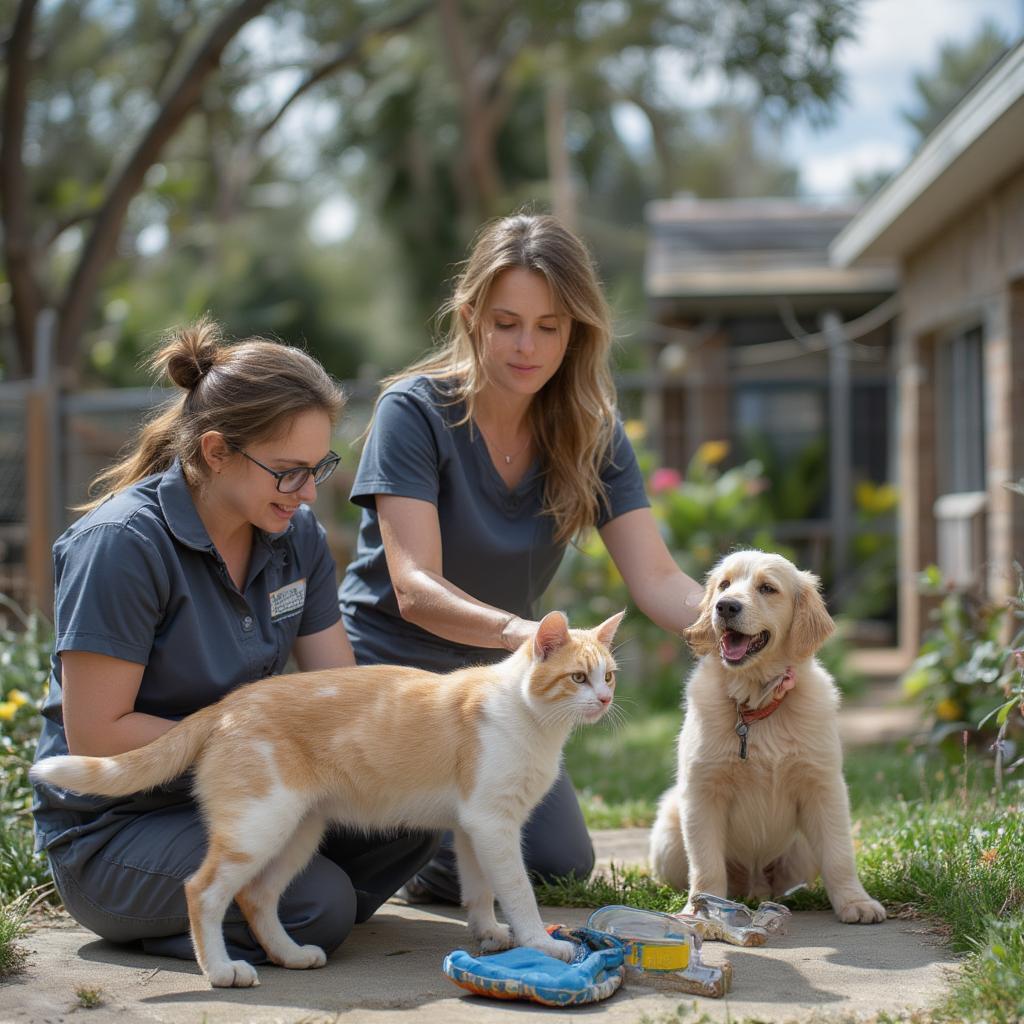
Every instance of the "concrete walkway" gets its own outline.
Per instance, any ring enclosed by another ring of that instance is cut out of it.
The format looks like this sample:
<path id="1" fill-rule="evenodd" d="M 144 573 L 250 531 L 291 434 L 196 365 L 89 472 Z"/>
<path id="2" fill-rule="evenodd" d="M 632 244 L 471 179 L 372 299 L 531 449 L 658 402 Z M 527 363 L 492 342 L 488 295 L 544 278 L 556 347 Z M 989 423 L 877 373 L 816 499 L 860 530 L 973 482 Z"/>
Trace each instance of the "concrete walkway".
<path id="1" fill-rule="evenodd" d="M 764 1022 L 868 1020 L 876 1013 L 926 1008 L 939 1001 L 956 968 L 955 959 L 923 922 L 892 920 L 876 926 L 843 926 L 829 913 L 795 914 L 788 934 L 759 949 L 739 949 L 712 942 L 704 946 L 704 960 L 718 965 L 727 957 L 734 966 L 733 990 L 724 1001 L 677 995 L 630 983 L 607 1001 L 568 1012 L 465 995 L 440 973 L 443 956 L 467 942 L 463 911 L 448 907 L 411 907 L 392 901 L 353 934 L 320 971 L 300 972 L 262 966 L 258 989 L 211 990 L 193 963 L 147 956 L 104 942 L 63 916 L 36 926 L 23 943 L 31 952 L 26 972 L 0 985 L 1 1024 L 134 1024 L 140 1022 L 191 1024 L 371 1022 L 380 1024 L 504 1024 L 522 1018 L 595 1017 L 612 1024 L 670 1024 L 681 1004 L 694 1005 L 695 1012 L 682 1018 Z M 893 667 L 883 659 L 865 668 L 873 679 L 868 691 L 842 709 L 840 720 L 844 746 L 905 738 L 917 725 L 917 712 L 900 705 Z M 646 864 L 647 829 L 624 829 L 593 832 L 599 869 Z M 588 909 L 541 908 L 545 921 L 574 925 L 586 922 Z M 103 1005 L 85 1012 L 75 994 L 80 989 L 99 990 Z"/>
<path id="2" fill-rule="evenodd" d="M 296 972 L 268 966 L 260 968 L 261 986 L 246 990 L 210 990 L 195 964 L 148 956 L 101 941 L 66 918 L 35 928 L 24 943 L 31 952 L 28 970 L 0 987 L 0 1021 L 12 1024 L 161 1022 L 171 1024 L 371 1022 L 375 1024 L 504 1024 L 523 1017 L 592 1016 L 612 1024 L 639 1024 L 645 1016 L 654 1024 L 666 1024 L 681 1003 L 692 1003 L 714 1020 L 778 1022 L 859 1017 L 933 1005 L 946 987 L 953 958 L 923 923 L 891 920 L 876 926 L 843 926 L 829 913 L 797 913 L 787 935 L 760 949 L 739 949 L 712 942 L 704 946 L 704 958 L 709 963 L 733 962 L 734 988 L 725 1001 L 678 995 L 629 984 L 604 1003 L 567 1012 L 521 1003 L 503 1003 L 464 994 L 440 973 L 444 954 L 467 943 L 463 911 L 445 906 L 411 907 L 392 901 L 353 934 L 320 971 Z M 599 864 L 642 864 L 645 856 L 646 829 L 595 833 Z M 582 925 L 590 913 L 585 909 L 542 908 L 545 921 Z M 93 1011 L 76 1010 L 76 989 L 101 989 L 104 1004 Z"/>

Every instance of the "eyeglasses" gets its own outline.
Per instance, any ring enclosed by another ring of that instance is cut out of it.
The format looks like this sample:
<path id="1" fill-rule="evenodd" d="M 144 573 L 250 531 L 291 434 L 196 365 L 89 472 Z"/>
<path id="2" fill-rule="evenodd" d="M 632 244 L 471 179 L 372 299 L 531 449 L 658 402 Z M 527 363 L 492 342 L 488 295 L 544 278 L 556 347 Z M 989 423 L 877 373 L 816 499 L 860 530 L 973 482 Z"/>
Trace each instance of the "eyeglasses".
<path id="1" fill-rule="evenodd" d="M 297 467 L 281 471 L 273 469 L 251 456 L 242 448 L 232 445 L 235 450 L 264 470 L 275 477 L 277 490 L 283 493 L 294 493 L 302 489 L 311 475 L 315 485 L 320 485 L 331 476 L 341 461 L 340 456 L 332 451 L 313 467 Z"/>

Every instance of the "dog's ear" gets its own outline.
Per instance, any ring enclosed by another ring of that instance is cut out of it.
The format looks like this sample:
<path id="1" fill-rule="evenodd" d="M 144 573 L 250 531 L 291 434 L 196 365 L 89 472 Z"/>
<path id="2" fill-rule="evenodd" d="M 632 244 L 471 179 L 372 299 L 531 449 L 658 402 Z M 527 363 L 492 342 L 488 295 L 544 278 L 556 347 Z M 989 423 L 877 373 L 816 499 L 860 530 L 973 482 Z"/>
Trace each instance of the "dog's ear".
<path id="1" fill-rule="evenodd" d="M 833 632 L 836 626 L 829 614 L 819 589 L 820 583 L 816 576 L 808 572 L 800 572 L 798 576 L 789 646 L 791 656 L 794 661 L 802 661 L 812 657 Z"/>
<path id="2" fill-rule="evenodd" d="M 713 630 L 712 617 L 714 606 L 714 596 L 717 590 L 718 572 L 713 570 L 707 577 L 703 596 L 700 606 L 699 615 L 696 621 L 684 631 L 683 636 L 690 647 L 695 656 L 700 657 L 714 652 L 718 646 L 718 638 Z"/>

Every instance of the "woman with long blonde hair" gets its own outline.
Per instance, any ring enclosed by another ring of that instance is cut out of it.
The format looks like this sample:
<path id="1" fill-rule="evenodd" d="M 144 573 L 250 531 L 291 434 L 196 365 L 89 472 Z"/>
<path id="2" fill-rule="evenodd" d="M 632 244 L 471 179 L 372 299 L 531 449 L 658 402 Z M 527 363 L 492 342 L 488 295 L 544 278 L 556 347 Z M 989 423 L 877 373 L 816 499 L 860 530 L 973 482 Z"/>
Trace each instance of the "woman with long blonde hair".
<path id="1" fill-rule="evenodd" d="M 675 566 L 653 519 L 636 459 L 617 414 L 610 367 L 611 317 L 590 255 L 582 241 L 551 216 L 520 214 L 487 223 L 478 236 L 442 312 L 448 330 L 441 348 L 383 383 L 350 498 L 363 509 L 357 550 L 339 590 L 345 626 L 359 664 L 397 663 L 441 671 L 500 659 L 535 635 L 537 602 L 551 580 L 569 542 L 596 527 L 639 608 L 665 630 L 679 633 L 695 620 L 702 588 Z M 523 830 L 526 867 L 541 877 L 590 874 L 594 853 L 570 780 L 563 774 Z M 451 849 L 446 848 L 404 888 L 408 899 L 460 900 Z"/>

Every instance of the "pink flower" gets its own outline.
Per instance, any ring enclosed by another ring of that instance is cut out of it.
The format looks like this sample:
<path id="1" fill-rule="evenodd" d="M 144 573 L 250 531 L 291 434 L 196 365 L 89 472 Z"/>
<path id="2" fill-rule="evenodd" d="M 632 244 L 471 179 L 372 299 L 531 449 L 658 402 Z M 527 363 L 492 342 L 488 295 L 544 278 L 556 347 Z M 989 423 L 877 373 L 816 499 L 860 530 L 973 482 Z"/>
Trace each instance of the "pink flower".
<path id="1" fill-rule="evenodd" d="M 653 471 L 650 478 L 650 489 L 652 493 L 656 495 L 675 488 L 682 482 L 681 474 L 675 469 L 666 467 L 662 467 Z"/>
<path id="2" fill-rule="evenodd" d="M 1024 671 L 1024 648 L 1020 648 L 1012 650 L 1013 657 L 1017 668 Z"/>

